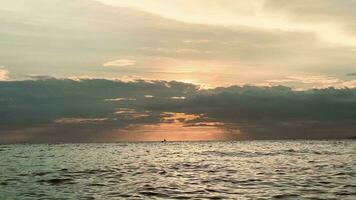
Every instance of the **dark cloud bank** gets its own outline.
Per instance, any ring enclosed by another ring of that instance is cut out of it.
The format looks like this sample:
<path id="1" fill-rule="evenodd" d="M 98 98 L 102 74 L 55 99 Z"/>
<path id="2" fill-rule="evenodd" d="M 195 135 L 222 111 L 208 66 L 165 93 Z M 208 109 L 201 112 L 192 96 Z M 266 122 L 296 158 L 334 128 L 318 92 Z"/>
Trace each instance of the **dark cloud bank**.
<path id="1" fill-rule="evenodd" d="M 36 80 L 0 82 L 0 143 L 27 142 L 93 142 L 110 141 L 110 131 L 126 129 L 133 125 L 154 125 L 162 122 L 162 113 L 169 112 L 175 112 L 200 115 L 200 118 L 186 121 L 184 126 L 201 126 L 210 121 L 225 123 L 220 128 L 232 133 L 238 130 L 241 139 L 333 139 L 354 137 L 356 133 L 356 89 L 337 89 L 333 88 L 303 91 L 294 91 L 289 88 L 281 86 L 271 87 L 243 86 L 236 86 L 206 90 L 201 90 L 198 86 L 186 83 L 159 81 L 144 81 L 124 82 L 100 79 L 75 81 L 45 78 Z"/>

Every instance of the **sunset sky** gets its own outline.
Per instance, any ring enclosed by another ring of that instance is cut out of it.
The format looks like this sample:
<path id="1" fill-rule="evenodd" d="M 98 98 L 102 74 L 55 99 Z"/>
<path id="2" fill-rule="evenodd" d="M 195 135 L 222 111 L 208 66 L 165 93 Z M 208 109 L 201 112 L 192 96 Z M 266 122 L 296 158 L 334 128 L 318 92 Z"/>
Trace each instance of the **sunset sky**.
<path id="1" fill-rule="evenodd" d="M 356 87 L 355 76 L 349 76 L 356 72 L 356 1 L 352 0 L 266 0 L 246 1 L 224 0 L 89 0 L 0 0 L 1 41 L 0 52 L 0 79 L 25 79 L 31 76 L 51 76 L 63 78 L 72 77 L 91 77 L 132 79 L 141 78 L 146 79 L 175 80 L 205 85 L 209 87 L 243 84 L 280 84 L 301 88 L 336 86 L 341 87 L 345 86 Z"/>
<path id="2" fill-rule="evenodd" d="M 165 132 L 181 127 L 177 134 L 187 134 L 177 137 L 167 135 L 153 139 L 171 138 L 177 140 L 187 137 L 192 139 L 281 138 L 329 138 L 354 136 L 356 116 L 350 111 L 356 108 L 356 77 L 356 0 L 350 0 L 187 0 L 0 0 L 0 112 L 0 132 L 3 136 L 3 142 L 48 141 L 47 132 L 66 132 L 68 136 L 59 134 L 53 141 L 68 140 L 72 141 L 141 140 L 139 133 L 134 137 L 127 136 L 127 132 Z M 83 130 L 83 126 L 89 130 L 90 140 L 84 135 L 69 134 Z M 166 116 L 179 117 L 178 121 L 165 121 Z M 207 135 L 199 137 L 202 132 L 217 133 L 213 138 Z M 105 138 L 93 133 L 104 131 Z M 117 131 L 122 135 L 118 140 Z"/>

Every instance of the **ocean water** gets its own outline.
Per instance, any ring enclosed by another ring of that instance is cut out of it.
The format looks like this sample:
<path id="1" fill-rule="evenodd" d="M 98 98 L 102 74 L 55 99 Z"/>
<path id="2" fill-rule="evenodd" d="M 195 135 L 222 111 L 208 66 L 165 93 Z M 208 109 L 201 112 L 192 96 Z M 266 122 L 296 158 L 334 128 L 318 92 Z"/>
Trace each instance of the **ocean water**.
<path id="1" fill-rule="evenodd" d="M 0 199 L 349 199 L 356 200 L 356 142 L 351 140 L 346 141 L 273 141 L 217 142 L 119 143 L 109 144 L 69 144 L 47 145 L 0 145 Z"/>

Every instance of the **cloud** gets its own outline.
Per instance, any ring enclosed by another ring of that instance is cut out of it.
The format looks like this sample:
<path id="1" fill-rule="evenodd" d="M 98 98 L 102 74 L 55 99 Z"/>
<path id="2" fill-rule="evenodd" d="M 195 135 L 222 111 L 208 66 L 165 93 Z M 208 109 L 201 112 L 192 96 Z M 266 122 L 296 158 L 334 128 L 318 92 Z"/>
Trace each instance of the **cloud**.
<path id="1" fill-rule="evenodd" d="M 311 84 L 316 83 L 327 84 L 331 84 L 336 83 L 340 81 L 339 79 L 333 77 L 315 76 L 291 76 L 287 78 L 291 78 L 289 79 L 297 81 L 304 83 Z"/>
<path id="2" fill-rule="evenodd" d="M 96 123 L 108 120 L 107 118 L 59 118 L 61 119 L 57 119 L 53 122 L 60 124 L 72 124 L 85 123 L 83 124 L 90 123 Z"/>
<path id="3" fill-rule="evenodd" d="M 275 83 L 283 83 L 294 82 L 298 82 L 308 84 L 331 84 L 340 82 L 340 80 L 336 78 L 332 77 L 318 76 L 289 76 L 284 79 L 269 80 L 266 82 Z"/>
<path id="4" fill-rule="evenodd" d="M 178 100 L 185 100 L 187 98 L 183 96 L 181 97 L 171 97 L 171 99 Z"/>
<path id="5" fill-rule="evenodd" d="M 89 141 L 94 137 L 97 141 L 106 138 L 101 138 L 100 134 L 108 134 L 117 129 L 121 130 L 131 125 L 138 124 L 154 124 L 160 122 L 160 116 L 159 111 L 155 112 L 148 112 L 143 105 L 154 101 L 149 101 L 143 96 L 148 93 L 155 96 L 159 99 L 165 100 L 172 96 L 192 95 L 197 90 L 195 85 L 177 82 L 155 81 L 143 81 L 125 82 L 112 80 L 94 79 L 83 79 L 79 80 L 61 79 L 40 79 L 36 80 L 16 81 L 9 81 L 0 83 L 0 144 L 13 132 L 24 134 L 28 131 L 28 142 L 34 142 L 45 141 L 49 134 L 53 133 L 50 140 L 57 141 Z M 126 99 L 137 99 L 134 101 L 116 101 L 118 97 Z M 123 113 L 123 109 L 133 109 L 135 113 Z M 60 134 L 62 132 L 67 134 Z"/>
<path id="6" fill-rule="evenodd" d="M 103 66 L 108 67 L 118 67 L 133 66 L 137 63 L 136 62 L 135 60 L 125 59 L 117 59 L 119 60 L 110 61 L 103 64 Z"/>
<path id="7" fill-rule="evenodd" d="M 355 23 L 355 18 L 354 20 L 355 14 L 354 9 L 356 5 L 356 1 L 340 0 L 292 0 L 288 2 L 281 0 L 267 0 L 263 6 L 267 9 L 271 9 L 277 11 L 282 11 L 286 12 L 295 20 L 302 20 L 314 22 L 334 22 Z"/>
<path id="8" fill-rule="evenodd" d="M 320 36 L 322 40 L 341 45 L 351 46 L 355 47 L 356 43 L 356 38 L 354 34 L 356 30 L 355 23 L 356 23 L 355 16 L 355 9 L 356 3 L 355 1 L 335 0 L 292 0 L 287 2 L 282 0 L 267 0 L 264 4 L 264 9 L 276 13 L 284 14 L 284 18 L 288 20 L 291 24 L 295 24 L 301 27 L 314 32 Z"/>
<path id="9" fill-rule="evenodd" d="M 347 76 L 356 76 L 356 72 L 354 73 L 348 73 Z"/>
<path id="10" fill-rule="evenodd" d="M 81 77 L 85 75 L 89 77 L 103 77 L 138 76 L 146 79 L 181 80 L 192 80 L 192 82 L 215 86 L 223 86 L 244 83 L 254 84 L 291 75 L 318 74 L 340 77 L 346 72 L 354 70 L 355 63 L 354 48 L 331 44 L 320 40 L 314 29 L 320 26 L 309 25 L 312 29 L 299 29 L 289 28 L 290 24 L 302 23 L 300 17 L 304 16 L 281 1 L 276 5 L 263 5 L 263 1 L 254 2 L 234 1 L 226 0 L 223 4 L 212 1 L 208 4 L 204 1 L 176 1 L 168 3 L 164 1 L 126 1 L 129 7 L 107 6 L 96 1 L 86 0 L 70 1 L 24 0 L 12 1 L 6 0 L 0 2 L 1 11 L 5 13 L 0 19 L 3 29 L 0 33 L 0 37 L 8 41 L 0 46 L 0 61 L 14 74 L 25 76 L 29 74 L 46 74 L 56 77 Z M 179 14 L 185 18 L 187 10 L 199 10 L 199 19 L 211 20 L 216 16 L 220 22 L 230 18 L 229 25 L 221 26 L 215 23 L 192 23 L 186 20 L 167 19 L 149 9 L 133 9 L 137 7 L 153 7 L 157 11 Z M 325 5 L 322 0 L 305 4 L 318 10 L 318 5 Z M 332 17 L 339 20 L 341 13 L 330 13 L 329 19 L 323 21 L 330 22 Z M 321 29 L 320 33 L 333 33 L 330 29 L 341 30 L 332 26 L 328 29 Z M 331 34 L 327 39 L 337 40 L 341 38 L 339 34 Z M 354 27 L 353 17 L 347 17 L 348 27 Z M 284 28 L 273 23 L 275 18 L 283 21 Z M 334 7 L 346 7 L 339 1 L 334 1 Z M 299 0 L 290 2 L 297 8 Z M 353 16 L 350 11 L 353 7 L 349 6 L 348 16 Z M 272 15 L 282 12 L 283 17 Z M 112 67 L 99 67 L 106 63 Z M 231 25 L 236 20 L 242 23 Z M 160 5 L 168 9 L 158 9 Z M 20 48 L 24 43 L 27 48 Z M 307 11 L 308 16 L 314 13 Z M 206 10 L 200 7 L 206 5 Z M 284 17 L 286 11 L 289 17 Z M 220 13 L 215 16 L 210 13 Z M 244 15 L 241 18 L 235 15 Z M 353 44 L 345 40 L 347 44 Z"/>
<path id="11" fill-rule="evenodd" d="M 356 80 L 352 80 L 350 81 L 346 81 L 342 83 L 342 86 L 348 88 L 356 88 Z"/>
<path id="12" fill-rule="evenodd" d="M 211 1 L 207 2 L 202 0 L 195 0 L 194 2 L 186 0 L 171 0 L 170 2 L 158 0 L 154 1 L 146 0 L 142 1 L 138 0 L 124 0 L 119 2 L 108 0 L 97 0 L 108 4 L 131 7 L 144 11 L 150 12 L 168 18 L 184 22 L 214 25 L 235 26 L 242 26 L 251 27 L 256 29 L 275 30 L 280 30 L 298 32 L 310 32 L 317 36 L 321 41 L 338 45 L 356 46 L 356 37 L 348 32 L 343 25 L 347 23 L 347 27 L 353 27 L 355 23 L 355 2 L 351 1 L 325 0 L 291 0 L 289 3 L 282 0 L 256 0 L 253 2 L 248 2 L 241 0 L 231 0 Z"/>
<path id="13" fill-rule="evenodd" d="M 240 86 L 222 87 L 211 89 L 201 89 L 196 85 L 178 82 L 156 81 L 142 81 L 124 82 L 112 80 L 94 79 L 84 79 L 77 81 L 66 79 L 41 79 L 22 81 L 8 81 L 0 83 L 0 143 L 17 142 L 81 142 L 116 141 L 122 132 L 135 134 L 136 128 L 142 131 L 142 127 L 149 126 L 153 132 L 155 127 L 166 127 L 166 123 L 171 124 L 178 135 L 179 127 L 185 127 L 184 131 L 189 133 L 189 126 L 196 131 L 200 127 L 215 127 L 225 134 L 227 138 L 250 139 L 274 139 L 309 138 L 318 139 L 347 138 L 355 135 L 356 127 L 356 89 L 346 88 L 333 88 L 296 91 L 284 86 L 265 87 L 257 86 Z M 137 99 L 134 101 L 106 101 L 110 99 L 117 99 L 118 97 L 128 99 Z M 171 97 L 185 97 L 184 101 Z M 156 98 L 145 98 L 148 93 Z M 13 138 L 23 138 L 18 140 Z"/>
<path id="14" fill-rule="evenodd" d="M 356 129 L 356 115 L 351 110 L 356 109 L 356 89 L 337 89 L 333 88 L 325 89 L 316 89 L 304 91 L 294 91 L 289 88 L 280 86 L 270 87 L 244 86 L 245 87 L 235 86 L 227 88 L 218 88 L 210 90 L 201 91 L 194 97 L 181 102 L 169 102 L 166 104 L 152 105 L 151 109 L 175 112 L 181 112 L 193 114 L 200 114 L 216 121 L 224 123 L 224 127 L 233 132 L 238 131 L 242 134 L 240 138 L 251 139 L 297 139 L 345 138 L 353 136 Z M 198 122 L 205 122 L 206 119 L 199 119 Z"/>
<path id="15" fill-rule="evenodd" d="M 148 111 L 143 111 L 139 112 L 134 109 L 128 108 L 121 108 L 114 113 L 120 116 L 120 117 L 132 119 L 142 118 L 146 117 L 150 117 L 150 112 Z"/>
<path id="16" fill-rule="evenodd" d="M 105 99 L 105 101 L 115 101 L 113 102 L 118 101 L 134 101 L 137 99 L 133 98 L 114 98 L 112 99 Z"/>
<path id="17" fill-rule="evenodd" d="M 55 79 L 57 78 L 53 76 L 43 75 L 27 75 L 27 78 L 37 80 L 42 80 L 51 79 Z"/>
<path id="18" fill-rule="evenodd" d="M 5 81 L 9 79 L 9 71 L 7 70 L 2 66 L 0 66 L 0 81 Z"/>
<path id="19" fill-rule="evenodd" d="M 339 79 L 335 77 L 327 76 L 288 76 L 286 77 L 281 79 L 269 80 L 265 81 L 269 84 L 274 85 L 278 85 L 282 84 L 286 85 L 290 84 L 294 86 L 295 89 L 316 88 L 327 88 L 331 87 L 338 88 L 355 88 L 354 81 L 347 81 Z"/>

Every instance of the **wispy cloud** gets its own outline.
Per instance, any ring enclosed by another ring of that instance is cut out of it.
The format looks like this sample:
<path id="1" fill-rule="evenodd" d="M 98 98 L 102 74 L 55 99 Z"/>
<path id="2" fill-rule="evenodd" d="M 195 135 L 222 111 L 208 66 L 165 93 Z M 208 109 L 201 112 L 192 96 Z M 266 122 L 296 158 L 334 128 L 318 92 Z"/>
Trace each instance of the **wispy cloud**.
<path id="1" fill-rule="evenodd" d="M 136 65 L 136 61 L 135 60 L 127 59 L 117 59 L 119 60 L 115 60 L 104 63 L 103 66 L 108 67 L 119 67 L 132 66 Z"/>
<path id="2" fill-rule="evenodd" d="M 102 122 L 108 120 L 107 118 L 60 118 L 62 119 L 58 119 L 54 121 L 55 123 L 62 124 L 70 124 L 87 123 L 97 123 Z"/>
<path id="3" fill-rule="evenodd" d="M 283 83 L 294 82 L 298 82 L 308 84 L 329 84 L 336 83 L 340 82 L 340 80 L 336 78 L 332 77 L 320 76 L 289 76 L 284 79 L 281 79 L 269 80 L 266 82 L 277 83 Z"/>
<path id="4" fill-rule="evenodd" d="M 111 102 L 120 101 L 133 101 L 137 100 L 134 98 L 125 98 L 119 97 L 119 98 L 105 99 L 105 101 L 113 101 Z"/>
<path id="5" fill-rule="evenodd" d="M 183 96 L 181 97 L 171 97 L 171 99 L 178 100 L 185 100 L 187 98 Z"/>
<path id="6" fill-rule="evenodd" d="M 300 86 L 300 88 L 296 87 L 295 88 L 295 89 L 316 88 L 326 88 L 330 87 L 339 88 L 354 88 L 355 86 L 354 82 L 352 81 L 348 81 L 340 79 L 335 77 L 329 76 L 313 75 L 315 76 L 288 76 L 284 78 L 280 79 L 267 80 L 266 82 L 269 84 L 274 85 L 289 85 L 287 84 Z M 352 74 L 348 74 L 348 76 L 353 76 Z"/>

